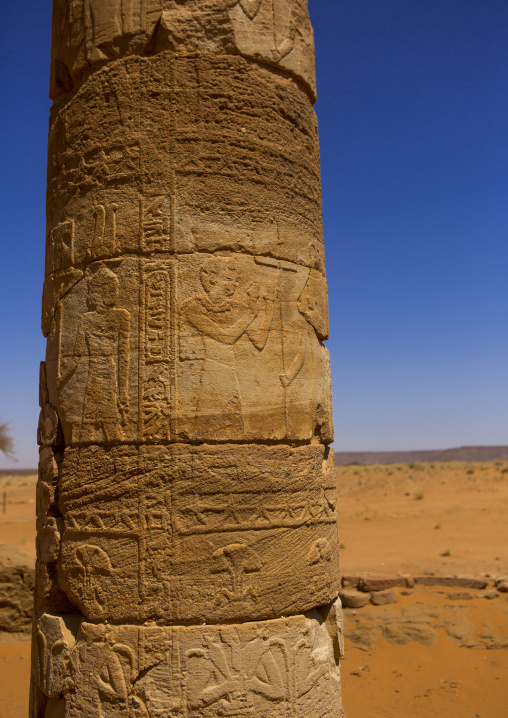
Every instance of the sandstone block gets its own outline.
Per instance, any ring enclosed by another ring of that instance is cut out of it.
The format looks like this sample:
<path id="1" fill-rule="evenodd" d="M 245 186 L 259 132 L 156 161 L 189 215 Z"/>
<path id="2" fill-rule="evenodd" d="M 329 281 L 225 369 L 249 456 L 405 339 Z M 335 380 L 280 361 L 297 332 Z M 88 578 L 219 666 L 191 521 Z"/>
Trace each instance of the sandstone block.
<path id="1" fill-rule="evenodd" d="M 468 588 L 482 590 L 486 588 L 488 584 L 488 580 L 469 577 L 459 577 L 427 576 L 421 576 L 414 579 L 416 584 L 431 586 L 444 586 Z"/>
<path id="2" fill-rule="evenodd" d="M 467 591 L 452 591 L 448 593 L 446 597 L 450 600 L 469 600 L 473 599 L 473 594 Z"/>
<path id="3" fill-rule="evenodd" d="M 345 589 L 340 592 L 340 598 L 343 608 L 361 608 L 365 606 L 369 603 L 370 596 L 368 594 L 351 589 Z"/>
<path id="4" fill-rule="evenodd" d="M 370 593 L 370 601 L 372 605 L 379 606 L 391 604 L 397 602 L 397 594 L 395 590 L 391 589 L 386 589 L 384 590 L 380 590 Z"/>
<path id="5" fill-rule="evenodd" d="M 508 593 L 508 578 L 503 578 L 498 580 L 497 580 L 495 585 L 498 591 L 504 593 Z"/>
<path id="6" fill-rule="evenodd" d="M 128 58 L 109 65 L 90 77 L 84 86 L 52 114 L 50 134 L 47 237 L 44 330 L 47 335 L 52 297 L 60 298 L 81 276 L 88 263 L 134 254 L 151 257 L 155 253 L 178 253 L 231 251 L 284 260 L 315 269 L 324 276 L 324 257 L 316 116 L 310 104 L 294 83 L 277 73 L 237 56 L 180 58 L 163 52 L 145 60 Z"/>
<path id="7" fill-rule="evenodd" d="M 213 441 L 309 440 L 316 435 L 326 441 L 332 436 L 332 428 L 328 352 L 319 338 L 325 331 L 324 308 L 326 289 L 307 268 L 264 258 L 234 255 L 212 258 L 206 254 L 195 254 L 166 260 L 142 260 L 127 258 L 119 264 L 99 263 L 60 300 L 49 337 L 46 364 L 52 378 L 49 383 L 51 427 L 46 443 L 52 443 L 60 424 L 52 405 L 57 406 L 66 444 L 177 441 Z M 178 329 L 169 330 L 179 316 Z"/>
<path id="8" fill-rule="evenodd" d="M 402 587 L 406 588 L 410 586 L 412 582 L 405 577 L 397 576 L 360 576 L 358 583 L 359 590 L 367 592 L 373 592 L 384 591 L 391 588 L 398 587 Z"/>
<path id="9" fill-rule="evenodd" d="M 160 447 L 129 447 L 65 449 L 60 490 L 60 506 L 65 519 L 59 566 L 59 584 L 89 620 L 121 622 L 163 618 L 169 622 L 236 621 L 246 618 L 271 618 L 331 602 L 338 593 L 339 583 L 336 489 L 332 454 L 319 444 L 299 447 L 248 445 L 195 446 L 176 445 Z"/>
<path id="10" fill-rule="evenodd" d="M 111 0 L 106 4 L 101 0 L 76 0 L 72 3 L 56 0 L 54 4 L 52 57 L 50 91 L 52 99 L 73 88 L 89 68 L 128 55 L 145 55 L 168 50 L 179 55 L 243 55 L 280 68 L 290 73 L 301 82 L 311 98 L 315 100 L 314 42 L 306 2 L 302 0 L 276 0 L 272 3 L 262 0 L 146 0 Z"/>
<path id="11" fill-rule="evenodd" d="M 51 705 L 64 718 L 125 715 L 156 716 L 170 714 L 194 718 L 251 714 L 265 718 L 278 718 L 283 715 L 299 717 L 339 718 L 343 715 L 340 706 L 339 670 L 334 657 L 333 641 L 320 614 L 314 610 L 304 615 L 271 621 L 246 623 L 241 625 L 172 627 L 117 625 L 112 627 L 82 622 L 78 629 L 72 617 L 41 616 L 37 624 L 34 661 L 34 682 L 46 698 L 59 699 Z M 102 702 L 104 693 L 109 697 L 107 703 Z"/>
<path id="12" fill-rule="evenodd" d="M 344 588 L 357 588 L 360 580 L 360 576 L 352 575 L 342 575 L 341 579 L 341 583 Z"/>

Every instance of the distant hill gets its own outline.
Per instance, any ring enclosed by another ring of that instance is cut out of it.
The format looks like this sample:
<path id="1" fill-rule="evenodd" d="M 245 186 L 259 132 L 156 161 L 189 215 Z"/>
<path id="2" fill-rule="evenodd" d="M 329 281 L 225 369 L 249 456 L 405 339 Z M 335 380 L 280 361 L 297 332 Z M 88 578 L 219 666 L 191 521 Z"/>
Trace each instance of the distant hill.
<path id="1" fill-rule="evenodd" d="M 423 450 L 391 452 L 335 452 L 335 464 L 341 466 L 355 463 L 365 465 L 381 464 L 423 462 L 468 461 L 474 462 L 504 460 L 508 461 L 508 446 L 465 446 L 443 450 Z"/>

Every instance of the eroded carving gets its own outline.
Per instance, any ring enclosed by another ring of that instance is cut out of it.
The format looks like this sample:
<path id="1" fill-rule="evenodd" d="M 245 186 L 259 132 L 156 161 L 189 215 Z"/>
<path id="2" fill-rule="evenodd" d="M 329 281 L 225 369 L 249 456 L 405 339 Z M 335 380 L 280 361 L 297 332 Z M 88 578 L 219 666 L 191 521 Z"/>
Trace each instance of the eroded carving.
<path id="1" fill-rule="evenodd" d="M 205 294 L 197 295 L 185 301 L 181 308 L 182 335 L 180 341 L 180 360 L 202 359 L 194 429 L 195 434 L 204 438 L 221 435 L 225 438 L 233 438 L 244 433 L 243 410 L 234 349 L 236 343 L 244 334 L 260 352 L 265 348 L 273 316 L 273 299 L 266 296 L 261 298 L 259 286 L 251 285 L 246 291 L 246 302 L 239 301 L 235 296 L 239 281 L 236 263 L 210 259 L 200 267 L 200 278 Z"/>
<path id="2" fill-rule="evenodd" d="M 66 626 L 73 617 L 41 616 L 34 653 L 35 670 L 41 690 L 59 704 L 59 714 L 64 718 L 81 718 L 85 716 L 135 715 L 157 718 L 169 709 L 175 714 L 195 718 L 251 713 L 269 718 L 290 715 L 300 718 L 311 715 L 339 718 L 342 714 L 340 707 L 339 672 L 335 661 L 332 640 L 318 612 L 310 612 L 304 616 L 232 626 L 159 627 L 105 626 L 74 622 L 70 631 Z"/>
<path id="3" fill-rule="evenodd" d="M 37 493 L 37 554 L 30 718 L 208 718 L 250 715 L 260 718 L 343 718 L 337 661 L 343 651 L 339 588 L 336 480 L 333 463 L 329 356 L 323 342 L 328 336 L 327 290 L 324 269 L 317 121 L 311 105 L 315 97 L 313 41 L 306 0 L 54 0 L 51 84 L 52 107 L 49 131 L 46 262 L 42 323 L 47 342 L 46 361 L 41 368 L 40 471 Z"/>
<path id="4" fill-rule="evenodd" d="M 170 621 L 235 620 L 266 615 L 267 602 L 273 615 L 329 602 L 338 590 L 336 489 L 332 455 L 319 445 L 297 448 L 229 445 L 194 447 L 173 445 L 128 449 L 120 447 L 107 450 L 91 447 L 66 451 L 59 499 L 65 518 L 58 577 L 70 597 L 89 620 L 127 621 L 164 618 Z"/>
<path id="5" fill-rule="evenodd" d="M 80 441 L 94 441 L 98 432 L 103 440 L 112 441 L 123 438 L 122 426 L 126 424 L 129 407 L 128 380 L 130 315 L 127 311 L 115 306 L 118 294 L 118 280 L 115 274 L 103 264 L 88 280 L 88 301 L 90 310 L 84 314 L 78 329 L 74 354 L 59 378 L 60 387 L 66 384 L 76 370 L 80 360 L 84 359 L 88 362 Z"/>

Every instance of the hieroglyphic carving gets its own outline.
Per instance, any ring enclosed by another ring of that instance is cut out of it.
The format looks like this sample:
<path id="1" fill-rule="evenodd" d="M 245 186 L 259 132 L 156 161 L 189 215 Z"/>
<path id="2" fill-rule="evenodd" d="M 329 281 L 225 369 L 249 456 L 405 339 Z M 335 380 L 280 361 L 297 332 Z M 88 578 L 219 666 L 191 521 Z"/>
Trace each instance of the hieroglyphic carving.
<path id="1" fill-rule="evenodd" d="M 296 528 L 303 525 L 334 524 L 337 520 L 334 490 L 329 488 L 327 491 L 299 493 L 294 497 L 284 492 L 272 495 L 261 501 L 259 493 L 215 493 L 198 497 L 193 493 L 179 495 L 180 502 L 175 506 L 175 523 L 181 535 L 191 535 L 255 529 Z"/>
<path id="2" fill-rule="evenodd" d="M 92 242 L 87 254 L 90 258 L 95 259 L 104 257 L 113 256 L 117 253 L 116 235 L 117 225 L 117 213 L 119 205 L 113 202 L 107 205 L 99 204 L 95 207 L 93 212 L 94 222 L 94 228 Z"/>
<path id="3" fill-rule="evenodd" d="M 143 52 L 160 16 L 160 0 L 110 0 L 106 3 L 102 0 L 54 0 L 53 25 L 52 63 L 50 75 L 50 93 L 53 98 L 65 91 L 71 89 L 75 80 L 79 79 L 86 67 L 98 63 L 118 57 L 123 54 Z"/>
<path id="4" fill-rule="evenodd" d="M 69 655 L 75 644 L 75 637 L 80 621 L 78 616 L 72 615 L 56 616 L 45 613 L 34 624 L 34 632 L 32 644 L 32 675 L 35 682 L 46 697 L 57 699 L 61 694 L 63 689 Z"/>
<path id="5" fill-rule="evenodd" d="M 71 616 L 57 617 L 45 614 L 39 619 L 34 644 L 33 673 L 38 686 L 62 718 L 127 715 L 157 718 L 167 714 L 197 718 L 251 714 L 265 718 L 321 716 L 325 718 L 339 718 L 343 715 L 337 700 L 339 673 L 334 653 L 336 638 L 331 621 L 315 611 L 285 619 L 254 622 L 238 626 L 159 627 L 155 626 L 95 625 L 77 620 Z"/>
<path id="6" fill-rule="evenodd" d="M 332 457 L 319 445 L 301 448 L 226 445 L 215 447 L 157 446 L 144 446 L 135 451 L 120 446 L 104 450 L 94 446 L 68 451 L 63 468 L 65 475 L 74 477 L 61 485 L 60 502 L 65 518 L 59 576 L 69 595 L 89 620 L 117 621 L 159 619 L 190 621 L 205 615 L 214 620 L 262 616 L 268 602 L 276 615 L 306 601 L 324 604 L 333 598 L 338 584 L 338 566 L 333 560 L 338 542 L 335 480 Z M 89 582 L 84 581 L 84 565 L 89 562 Z M 94 583 L 101 583 L 102 595 L 96 596 Z M 85 597 L 84 585 L 90 585 Z"/>
<path id="7" fill-rule="evenodd" d="M 118 280 L 115 274 L 103 264 L 88 280 L 88 299 L 90 310 L 84 314 L 78 328 L 74 353 L 64 371 L 60 373 L 59 380 L 60 387 L 64 385 L 76 371 L 79 361 L 86 357 L 88 364 L 88 375 L 85 389 L 80 441 L 95 441 L 98 432 L 103 440 L 110 441 L 121 439 L 123 434 L 121 427 L 126 424 L 129 408 L 128 381 L 130 316 L 128 312 L 115 306 L 118 294 Z"/>
<path id="8" fill-rule="evenodd" d="M 140 372 L 141 376 L 140 393 L 142 408 L 139 414 L 140 420 L 140 437 L 169 439 L 171 435 L 172 373 L 174 361 L 171 343 L 171 322 L 173 311 L 171 304 L 172 288 L 174 284 L 174 273 L 169 263 L 148 263 L 142 265 L 141 293 L 142 297 L 142 319 L 143 341 Z"/>
<path id="9" fill-rule="evenodd" d="M 158 196 L 156 197 L 146 197 L 140 200 L 140 221 L 141 247 L 143 252 L 161 252 L 170 250 L 170 201 L 168 197 L 164 196 Z"/>
<path id="10" fill-rule="evenodd" d="M 238 543 L 229 545 L 216 550 L 212 555 L 217 564 L 213 570 L 218 573 L 228 573 L 230 580 L 230 586 L 223 586 L 216 598 L 216 602 L 220 605 L 224 601 L 244 600 L 250 598 L 257 599 L 257 594 L 253 587 L 245 584 L 245 575 L 250 573 L 259 572 L 262 568 L 263 562 L 260 556 L 252 549 L 246 545 Z"/>
<path id="11" fill-rule="evenodd" d="M 51 231 L 50 236 L 51 243 L 50 248 L 50 255 L 51 259 L 49 272 L 54 272 L 73 265 L 74 259 L 74 237 L 75 229 L 73 220 L 68 220 L 59 224 Z"/>
<path id="12" fill-rule="evenodd" d="M 48 226 L 43 318 L 48 384 L 41 384 L 41 475 L 37 504 L 37 578 L 31 718 L 163 718 L 234 718 L 247 714 L 262 718 L 343 718 L 336 664 L 341 632 L 339 610 L 331 605 L 339 591 L 336 489 L 332 454 L 325 447 L 332 440 L 328 356 L 322 343 L 328 333 L 322 231 L 312 34 L 305 0 L 54 0 L 51 95 L 58 98 L 51 112 L 47 205 Z M 76 624 L 68 636 L 69 621 L 50 612 L 74 613 Z"/>
<path id="13" fill-rule="evenodd" d="M 104 716 L 104 703 L 114 706 L 115 714 L 128 714 L 129 708 L 128 697 L 132 688 L 132 683 L 138 673 L 135 647 L 116 641 L 113 631 L 102 625 L 82 624 L 80 632 L 80 639 L 69 654 L 67 677 L 63 687 L 63 696 L 65 700 L 65 716 L 69 718 L 78 718 L 84 715 Z"/>

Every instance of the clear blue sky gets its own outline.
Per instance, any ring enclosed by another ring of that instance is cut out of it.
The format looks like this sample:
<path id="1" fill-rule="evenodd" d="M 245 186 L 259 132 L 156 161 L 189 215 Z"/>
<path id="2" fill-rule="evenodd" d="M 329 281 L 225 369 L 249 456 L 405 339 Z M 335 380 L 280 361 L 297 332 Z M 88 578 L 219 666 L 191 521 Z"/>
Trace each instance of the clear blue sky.
<path id="1" fill-rule="evenodd" d="M 330 299 L 332 364 L 336 450 L 389 450 L 508 443 L 508 2 L 504 0 L 309 0 L 316 40 L 325 232 Z M 0 421 L 11 422 L 20 466 L 36 465 L 35 431 L 37 422 L 38 364 L 45 352 L 39 325 L 44 246 L 44 208 L 51 0 L 1 0 L 0 73 L 1 93 L 0 136 L 2 221 L 0 395 Z"/>

